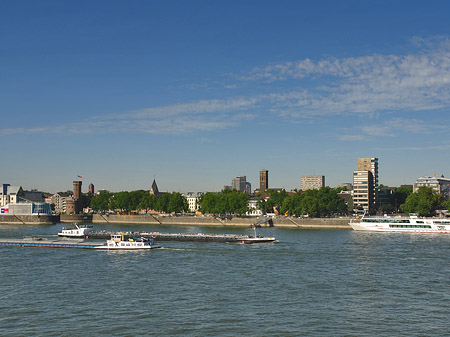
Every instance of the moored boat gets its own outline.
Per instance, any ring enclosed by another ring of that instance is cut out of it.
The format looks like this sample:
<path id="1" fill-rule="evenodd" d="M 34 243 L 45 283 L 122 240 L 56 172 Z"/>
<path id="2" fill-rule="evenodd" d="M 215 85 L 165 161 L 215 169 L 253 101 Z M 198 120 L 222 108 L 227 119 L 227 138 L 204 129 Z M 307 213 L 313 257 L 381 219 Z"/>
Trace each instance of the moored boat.
<path id="1" fill-rule="evenodd" d="M 73 227 L 63 227 L 61 231 L 61 232 L 58 233 L 58 236 L 62 237 L 83 238 L 90 232 L 93 231 L 93 226 L 89 225 L 78 225 L 74 222 Z"/>
<path id="2" fill-rule="evenodd" d="M 419 218 L 415 216 L 410 217 L 364 217 L 352 220 L 349 224 L 354 230 L 361 231 L 393 232 L 420 233 L 435 233 L 450 234 L 450 219 L 430 218 Z"/>

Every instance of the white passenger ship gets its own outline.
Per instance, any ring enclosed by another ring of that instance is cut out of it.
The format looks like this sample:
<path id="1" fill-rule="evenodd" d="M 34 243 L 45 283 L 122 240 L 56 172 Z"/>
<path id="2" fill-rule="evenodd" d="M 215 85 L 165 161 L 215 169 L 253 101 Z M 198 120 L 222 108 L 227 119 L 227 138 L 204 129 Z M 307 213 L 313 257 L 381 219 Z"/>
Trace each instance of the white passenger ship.
<path id="1" fill-rule="evenodd" d="M 76 223 L 72 225 L 75 227 L 63 227 L 61 231 L 61 232 L 58 233 L 58 236 L 62 237 L 83 238 L 90 232 L 93 230 L 93 226 L 89 225 L 77 225 Z"/>
<path id="2" fill-rule="evenodd" d="M 147 249 L 160 248 L 160 246 L 155 244 L 153 239 L 147 239 L 142 237 L 140 238 L 133 238 L 128 235 L 121 233 L 116 234 L 112 234 L 110 239 L 105 243 L 107 244 L 95 247 L 96 249 L 119 250 L 128 250 Z"/>
<path id="3" fill-rule="evenodd" d="M 423 233 L 437 233 L 450 234 L 450 220 L 434 218 L 419 218 L 415 216 L 410 217 L 364 217 L 352 220 L 349 224 L 354 230 L 363 231 L 394 232 Z"/>

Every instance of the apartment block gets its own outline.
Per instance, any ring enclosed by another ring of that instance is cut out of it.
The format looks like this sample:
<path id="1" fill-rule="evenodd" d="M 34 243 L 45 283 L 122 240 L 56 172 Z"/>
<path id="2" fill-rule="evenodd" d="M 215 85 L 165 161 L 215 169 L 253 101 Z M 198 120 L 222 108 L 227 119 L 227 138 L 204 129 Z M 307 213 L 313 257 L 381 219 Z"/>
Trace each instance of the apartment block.
<path id="1" fill-rule="evenodd" d="M 232 179 L 232 183 L 231 184 L 232 190 L 235 190 L 241 192 L 245 192 L 246 190 L 246 176 L 239 176 L 241 177 L 236 177 Z"/>
<path id="2" fill-rule="evenodd" d="M 300 179 L 300 189 L 303 191 L 313 189 L 320 189 L 320 188 L 325 186 L 325 176 L 321 175 L 308 175 L 306 176 L 301 176 Z"/>
<path id="3" fill-rule="evenodd" d="M 360 171 L 353 171 L 353 207 L 355 212 L 358 213 L 370 212 L 374 205 L 373 176 L 372 171 L 364 170 Z"/>
<path id="4" fill-rule="evenodd" d="M 444 176 L 439 177 L 436 175 L 431 176 L 423 176 L 418 178 L 413 186 L 413 192 L 417 192 L 420 186 L 431 187 L 435 191 L 440 194 L 445 198 L 450 198 L 450 179 L 444 177 Z"/>

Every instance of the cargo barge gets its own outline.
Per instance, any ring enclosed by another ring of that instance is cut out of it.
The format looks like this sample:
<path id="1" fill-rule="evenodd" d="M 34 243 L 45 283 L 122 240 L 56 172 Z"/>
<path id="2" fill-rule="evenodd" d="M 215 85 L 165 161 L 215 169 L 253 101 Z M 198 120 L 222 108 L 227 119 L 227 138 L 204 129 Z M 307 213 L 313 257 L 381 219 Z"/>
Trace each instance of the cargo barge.
<path id="1" fill-rule="evenodd" d="M 276 237 L 264 237 L 257 235 L 246 235 L 224 234 L 207 234 L 199 233 L 195 234 L 185 233 L 171 233 L 149 232 L 127 232 L 125 233 L 131 236 L 135 236 L 147 238 L 152 238 L 156 241 L 184 241 L 209 242 L 243 243 L 245 244 L 254 243 L 261 243 L 276 242 Z M 115 234 L 107 231 L 95 231 L 88 234 L 85 238 L 92 239 L 105 239 Z"/>
<path id="2" fill-rule="evenodd" d="M 132 238 L 122 234 L 111 235 L 109 240 L 105 243 L 81 241 L 55 240 L 40 238 L 9 239 L 0 239 L 0 246 L 32 247 L 51 248 L 64 248 L 85 249 L 108 250 L 134 250 L 160 248 L 160 246 L 155 244 L 152 239 L 138 238 Z"/>
<path id="3" fill-rule="evenodd" d="M 67 248 L 90 249 L 95 249 L 103 244 L 102 243 L 88 242 L 84 242 L 64 240 L 55 240 L 40 238 L 35 238 L 13 239 L 4 239 L 3 237 L 0 241 L 0 246 L 8 246 L 31 247 L 36 247 L 59 248 Z"/>

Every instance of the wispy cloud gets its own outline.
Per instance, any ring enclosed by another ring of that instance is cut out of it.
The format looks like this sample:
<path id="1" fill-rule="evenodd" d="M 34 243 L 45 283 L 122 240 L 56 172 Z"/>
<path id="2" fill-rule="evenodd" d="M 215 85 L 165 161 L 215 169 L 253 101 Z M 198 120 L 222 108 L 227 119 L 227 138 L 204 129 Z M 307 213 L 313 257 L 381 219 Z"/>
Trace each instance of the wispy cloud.
<path id="1" fill-rule="evenodd" d="M 430 129 L 419 117 L 426 111 L 450 109 L 450 42 L 447 38 L 421 39 L 416 37 L 414 51 L 404 55 L 372 55 L 345 58 L 307 59 L 259 67 L 231 83 L 227 83 L 228 88 L 252 87 L 248 91 L 240 90 L 240 96 L 224 99 L 195 100 L 191 102 L 148 108 L 116 114 L 94 116 L 82 122 L 63 124 L 49 127 L 41 126 L 1 129 L 0 135 L 54 133 L 52 134 L 115 133 L 186 134 L 235 127 L 263 115 L 272 120 L 280 120 L 291 123 L 312 123 L 333 116 L 351 116 L 359 128 L 357 134 L 338 136 L 343 140 L 354 140 L 372 136 L 388 136 L 400 129 L 408 132 L 425 133 Z M 223 95 L 229 95 L 229 89 Z M 367 123 L 367 117 L 372 121 Z"/>
<path id="2" fill-rule="evenodd" d="M 290 80 L 294 85 L 298 79 L 301 89 L 274 95 L 275 108 L 281 115 L 296 118 L 335 114 L 376 114 L 377 112 L 414 111 L 432 110 L 450 107 L 450 42 L 446 39 L 439 39 L 427 44 L 422 39 L 418 51 L 405 55 L 373 55 L 340 59 L 325 59 L 315 61 L 308 59 L 256 68 L 248 74 L 241 76 L 241 80 L 254 82 L 263 81 L 270 82 L 275 88 L 280 81 Z"/>
<path id="3" fill-rule="evenodd" d="M 27 128 L 6 129 L 0 130 L 0 134 L 6 135 L 17 134 L 34 134 L 38 133 L 55 134 L 63 134 L 118 133 L 135 133 L 168 134 L 178 135 L 194 133 L 200 131 L 212 131 L 236 126 L 245 121 L 255 118 L 255 114 L 248 111 L 257 107 L 259 99 L 239 98 L 224 100 L 208 100 L 150 108 L 118 114 L 114 114 L 92 117 L 83 122 L 70 123 L 62 125 Z"/>
<path id="4" fill-rule="evenodd" d="M 353 133 L 342 134 L 338 135 L 338 139 L 346 141 L 367 140 L 371 137 L 402 137 L 406 134 L 436 134 L 442 132 L 448 132 L 450 128 L 446 123 L 442 124 L 439 122 L 419 119 L 403 118 L 393 118 L 380 123 L 374 123 L 363 125 L 359 125 L 353 128 Z"/>
<path id="5" fill-rule="evenodd" d="M 381 150 L 398 151 L 449 151 L 450 149 L 450 144 L 443 144 L 445 145 L 441 145 L 421 146 L 399 147 L 394 147 L 384 148 Z"/>

